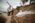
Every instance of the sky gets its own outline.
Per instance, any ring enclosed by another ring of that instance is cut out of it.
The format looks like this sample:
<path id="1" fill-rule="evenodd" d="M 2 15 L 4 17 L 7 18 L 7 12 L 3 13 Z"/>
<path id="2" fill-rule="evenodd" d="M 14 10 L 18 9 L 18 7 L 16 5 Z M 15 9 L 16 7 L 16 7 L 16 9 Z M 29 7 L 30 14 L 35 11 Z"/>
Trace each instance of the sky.
<path id="1" fill-rule="evenodd" d="M 10 6 L 6 3 L 8 1 L 10 5 L 14 8 L 16 8 L 16 6 L 20 6 L 23 5 L 21 1 L 22 0 L 0 0 L 0 11 L 4 11 L 7 12 L 7 8 Z M 28 2 L 27 3 L 28 5 Z M 20 3 L 21 3 L 21 4 L 20 5 Z M 24 5 L 25 5 L 25 4 L 24 3 Z"/>
<path id="2" fill-rule="evenodd" d="M 19 4 L 21 1 L 20 0 L 0 0 L 0 2 L 1 4 L 0 4 L 1 6 L 0 7 L 2 11 L 7 11 L 7 8 L 10 6 L 6 2 L 8 1 L 10 3 L 13 8 L 16 8 L 16 6 L 20 6 L 20 4 Z M 1 7 L 2 7 L 2 8 Z"/>

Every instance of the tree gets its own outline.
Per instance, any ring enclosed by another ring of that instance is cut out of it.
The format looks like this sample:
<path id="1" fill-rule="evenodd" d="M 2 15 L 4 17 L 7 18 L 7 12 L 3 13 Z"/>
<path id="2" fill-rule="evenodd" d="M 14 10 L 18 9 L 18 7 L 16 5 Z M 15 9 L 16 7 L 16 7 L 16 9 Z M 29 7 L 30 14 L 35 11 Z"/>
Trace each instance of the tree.
<path id="1" fill-rule="evenodd" d="M 35 0 L 29 0 L 32 2 L 30 3 L 35 3 Z"/>
<path id="2" fill-rule="evenodd" d="M 28 1 L 29 0 L 20 0 L 24 3 Z"/>
<path id="3" fill-rule="evenodd" d="M 7 10 L 8 10 L 8 16 L 14 13 L 12 11 L 13 9 L 13 8 L 7 0 L 7 3 L 9 6 Z M 12 12 L 12 13 L 11 14 L 11 12 Z"/>

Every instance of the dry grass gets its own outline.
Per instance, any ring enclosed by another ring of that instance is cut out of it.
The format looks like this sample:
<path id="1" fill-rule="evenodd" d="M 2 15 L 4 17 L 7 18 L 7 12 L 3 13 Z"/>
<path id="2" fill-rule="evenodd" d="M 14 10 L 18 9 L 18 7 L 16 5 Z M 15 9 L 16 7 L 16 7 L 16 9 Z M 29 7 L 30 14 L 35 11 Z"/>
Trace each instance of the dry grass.
<path id="1" fill-rule="evenodd" d="M 18 16 L 16 16 L 16 15 L 21 9 L 22 11 L 26 11 L 26 10 L 29 11 L 29 10 L 35 10 L 35 5 L 33 4 L 32 5 L 28 5 L 28 6 L 21 6 L 16 8 L 17 8 L 13 11 L 13 16 L 11 15 L 11 16 L 0 16 L 0 23 L 3 22 L 3 23 L 35 23 L 35 14 L 29 14 L 24 16 L 26 16 L 18 17 Z M 2 21 L 1 21 L 2 20 Z M 4 22 L 3 22 L 4 21 Z"/>

